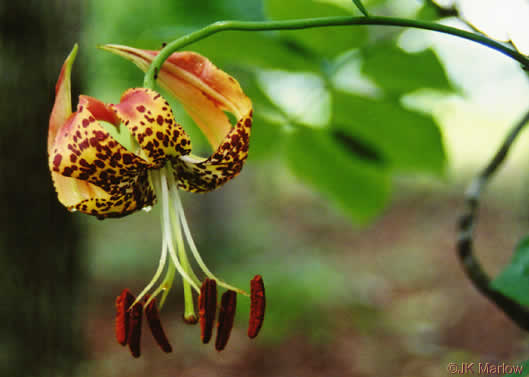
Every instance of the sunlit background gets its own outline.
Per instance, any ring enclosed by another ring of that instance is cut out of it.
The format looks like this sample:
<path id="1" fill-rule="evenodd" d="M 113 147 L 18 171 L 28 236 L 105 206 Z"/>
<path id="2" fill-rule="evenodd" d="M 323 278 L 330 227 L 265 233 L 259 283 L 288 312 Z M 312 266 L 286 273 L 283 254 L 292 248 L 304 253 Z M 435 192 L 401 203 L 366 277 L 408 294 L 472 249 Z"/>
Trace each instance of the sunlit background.
<path id="1" fill-rule="evenodd" d="M 399 47 L 412 54 L 431 47 L 440 60 L 454 90 L 418 89 L 400 98 L 407 108 L 433 115 L 440 127 L 447 160 L 440 174 L 398 172 L 391 175 L 391 195 L 376 214 L 355 221 L 338 203 L 290 171 L 282 160 L 289 145 L 275 138 L 278 129 L 260 129 L 256 120 L 249 160 L 240 176 L 219 190 L 205 195 L 183 194 L 184 207 L 198 247 L 211 269 L 225 280 L 247 289 L 254 274 L 263 275 L 267 293 L 267 309 L 263 330 L 254 341 L 246 337 L 250 300 L 239 297 L 235 326 L 226 349 L 220 353 L 200 342 L 200 328 L 182 322 L 183 292 L 178 281 L 161 315 L 174 352 L 163 355 L 144 326 L 141 358 L 135 359 L 114 340 L 115 297 L 126 287 L 137 294 L 151 278 L 157 266 L 161 243 L 158 208 L 116 220 L 101 221 L 79 214 L 72 215 L 81 230 L 82 299 L 74 310 L 82 325 L 83 355 L 74 376 L 293 376 L 446 376 L 448 362 L 514 362 L 527 359 L 529 348 L 528 337 L 474 289 L 464 275 L 455 254 L 455 223 L 462 209 L 465 187 L 496 151 L 508 129 L 528 110 L 529 82 L 519 64 L 493 50 L 454 37 L 423 31 L 390 29 Z M 80 56 L 72 69 L 81 76 L 82 92 L 115 104 L 124 90 L 142 84 L 143 74 L 129 63 L 96 48 L 101 43 L 121 43 L 155 50 L 167 41 L 219 19 L 261 20 L 267 14 L 262 1 L 197 1 L 91 0 L 82 2 Z M 509 260 L 517 241 L 526 234 L 529 221 L 528 133 L 518 139 L 508 160 L 484 195 L 475 249 L 486 270 L 494 277 Z M 332 116 L 326 82 L 318 76 L 291 67 L 290 72 L 260 66 L 259 56 L 254 74 L 261 93 L 291 118 L 311 129 L 324 129 Z M 439 3 L 459 10 L 467 22 L 451 17 L 440 22 L 472 31 L 472 26 L 504 42 L 512 41 L 522 53 L 529 53 L 528 2 L 465 0 Z M 362 72 L 358 49 L 337 56 L 345 61 L 331 78 L 334 86 L 371 98 L 380 98 L 381 89 Z M 426 2 L 411 0 L 363 2 L 372 13 L 414 18 L 421 15 Z M 245 84 L 246 73 L 237 66 L 239 56 L 245 53 L 244 43 L 235 41 L 232 49 L 214 52 L 223 59 L 214 62 Z M 189 132 L 195 149 L 205 155 L 209 152 L 202 136 L 185 114 L 174 103 L 175 115 Z M 353 14 L 360 15 L 350 0 L 323 0 L 318 3 L 332 3 Z M 382 27 L 365 28 L 371 43 L 387 36 Z M 315 158 L 323 165 L 332 166 L 333 161 Z M 269 123 L 286 134 L 292 130 Z M 325 36 L 326 28 L 310 32 Z M 201 52 L 212 48 L 204 42 Z"/>

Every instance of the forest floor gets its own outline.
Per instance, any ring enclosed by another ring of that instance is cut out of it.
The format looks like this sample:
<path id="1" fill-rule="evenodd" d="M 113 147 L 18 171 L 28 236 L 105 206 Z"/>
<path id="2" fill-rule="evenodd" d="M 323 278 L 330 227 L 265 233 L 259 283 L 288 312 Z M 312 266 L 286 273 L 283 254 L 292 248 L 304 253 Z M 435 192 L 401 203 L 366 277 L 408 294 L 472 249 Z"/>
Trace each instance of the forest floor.
<path id="1" fill-rule="evenodd" d="M 78 374 L 103 377 L 140 376 L 224 377 L 243 376 L 263 377 L 267 376 L 312 377 L 400 376 L 431 377 L 450 375 L 449 366 L 455 362 L 460 368 L 475 362 L 474 375 L 480 363 L 514 365 L 529 355 L 529 338 L 492 304 L 474 289 L 463 273 L 455 254 L 455 220 L 463 205 L 461 197 L 418 194 L 396 200 L 377 221 L 366 228 L 352 231 L 348 225 L 313 228 L 287 209 L 277 215 L 280 222 L 301 228 L 310 243 L 333 243 L 335 252 L 330 255 L 341 267 L 347 279 L 363 278 L 366 283 L 361 285 L 369 299 L 367 304 L 337 304 L 322 310 L 326 318 L 325 337 L 313 337 L 314 321 L 307 321 L 278 339 L 247 339 L 244 321 L 236 323 L 227 348 L 222 352 L 216 352 L 212 344 L 202 346 L 198 327 L 188 326 L 179 320 L 183 308 L 170 300 L 161 315 L 174 350 L 171 354 L 163 354 L 154 343 L 145 325 L 142 341 L 142 357 L 134 360 L 127 350 L 118 345 L 114 338 L 114 299 L 123 287 L 109 287 L 96 291 L 108 292 L 86 303 L 81 311 L 85 319 L 86 357 Z M 504 205 L 485 204 L 481 210 L 476 242 L 477 254 L 490 274 L 496 274 L 508 262 L 528 220 L 503 209 Z M 274 331 L 265 325 L 262 331 Z"/>

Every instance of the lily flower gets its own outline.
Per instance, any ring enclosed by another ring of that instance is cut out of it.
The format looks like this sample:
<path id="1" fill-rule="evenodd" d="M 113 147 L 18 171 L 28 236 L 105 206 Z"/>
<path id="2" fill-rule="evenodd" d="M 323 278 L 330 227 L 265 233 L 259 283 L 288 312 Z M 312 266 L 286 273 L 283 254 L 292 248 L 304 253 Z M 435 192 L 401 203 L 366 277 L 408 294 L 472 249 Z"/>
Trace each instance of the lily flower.
<path id="1" fill-rule="evenodd" d="M 202 260 L 187 223 L 179 195 L 179 189 L 192 192 L 205 192 L 213 190 L 239 174 L 247 157 L 252 120 L 252 105 L 235 79 L 219 69 L 203 56 L 192 52 L 174 53 L 163 66 L 158 75 L 161 84 L 179 99 L 207 137 L 215 152 L 210 157 L 202 158 L 191 154 L 191 142 L 184 130 L 175 120 L 168 102 L 158 92 L 145 88 L 133 88 L 125 91 L 118 104 L 106 104 L 92 97 L 80 95 L 76 112 L 72 112 L 70 75 L 77 50 L 77 44 L 64 63 L 56 87 L 55 103 L 50 117 L 48 140 L 49 167 L 59 201 L 71 211 L 79 211 L 102 219 L 127 215 L 141 209 L 148 210 L 157 200 L 161 205 L 162 244 L 160 261 L 152 279 L 135 299 L 127 289 L 117 299 L 118 312 L 116 334 L 120 343 L 129 345 L 134 356 L 138 357 L 141 322 L 141 308 L 145 310 L 149 324 L 156 340 L 167 353 L 170 349 L 160 324 L 154 299 L 161 294 L 159 309 L 163 306 L 177 271 L 183 279 L 185 303 L 184 320 L 189 323 L 196 323 L 192 289 L 202 296 L 198 301 L 216 302 L 216 285 L 231 291 L 221 304 L 223 317 L 235 315 L 235 293 L 248 294 L 214 276 Z M 121 46 L 107 46 L 106 49 L 130 58 L 136 63 L 147 64 L 157 54 Z M 221 339 L 217 341 L 224 349 L 233 321 L 232 317 L 223 320 Z M 188 249 L 206 278 L 202 286 L 190 263 Z M 201 316 L 215 317 L 216 305 L 198 308 Z M 232 113 L 238 121 L 233 127 L 224 111 Z M 254 282 L 252 283 L 252 308 L 255 304 Z M 258 289 L 264 294 L 264 286 Z"/>

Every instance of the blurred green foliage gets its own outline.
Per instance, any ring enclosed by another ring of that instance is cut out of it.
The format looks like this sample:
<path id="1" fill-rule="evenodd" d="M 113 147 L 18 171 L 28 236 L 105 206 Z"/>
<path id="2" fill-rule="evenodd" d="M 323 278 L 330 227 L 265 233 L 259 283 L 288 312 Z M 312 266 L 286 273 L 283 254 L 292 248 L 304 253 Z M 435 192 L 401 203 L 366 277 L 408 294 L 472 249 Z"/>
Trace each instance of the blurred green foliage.
<path id="1" fill-rule="evenodd" d="M 307 56 L 320 60 L 324 58 L 333 58 L 347 50 L 360 47 L 367 42 L 368 33 L 366 27 L 356 27 L 352 30 L 348 28 L 338 27 L 329 27 L 324 31 L 316 29 L 289 31 L 281 31 L 280 36 L 282 40 L 295 46 L 299 44 L 299 50 L 306 51 Z M 287 2 L 280 0 L 266 0 L 264 3 L 267 16 L 271 19 L 276 20 L 339 16 L 352 16 L 355 12 L 349 11 L 331 3 L 306 1 L 304 0 L 291 0 Z"/>
<path id="2" fill-rule="evenodd" d="M 447 92 L 453 91 L 453 87 L 445 73 L 442 64 L 432 50 L 428 49 L 417 53 L 408 53 L 396 46 L 394 42 L 390 41 L 383 41 L 372 45 L 363 50 L 362 67 L 362 72 L 374 81 L 374 82 L 388 94 L 399 95 L 412 92 L 424 88 L 429 88 Z"/>

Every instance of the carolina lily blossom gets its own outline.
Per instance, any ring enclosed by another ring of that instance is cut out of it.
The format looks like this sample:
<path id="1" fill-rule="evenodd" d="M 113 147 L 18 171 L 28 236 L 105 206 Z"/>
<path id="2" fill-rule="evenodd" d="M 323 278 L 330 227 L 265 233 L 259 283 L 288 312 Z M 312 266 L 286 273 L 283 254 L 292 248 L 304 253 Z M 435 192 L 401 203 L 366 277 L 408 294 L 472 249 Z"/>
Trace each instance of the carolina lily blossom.
<path id="1" fill-rule="evenodd" d="M 49 167 L 59 201 L 71 211 L 79 211 L 100 218 L 121 217 L 142 209 L 148 210 L 157 199 L 161 205 L 162 245 L 159 265 L 152 279 L 136 299 L 126 288 L 117 300 L 116 336 L 121 344 L 128 344 L 133 355 L 138 358 L 142 308 L 157 342 L 165 352 L 170 352 L 171 348 L 161 326 L 155 299 L 161 293 L 159 308 L 163 306 L 177 271 L 183 278 L 185 305 L 184 320 L 189 323 L 196 323 L 192 289 L 199 294 L 199 311 L 203 343 L 209 341 L 216 314 L 217 300 L 217 285 L 226 289 L 221 301 L 216 346 L 218 350 L 223 349 L 228 339 L 235 314 L 236 292 L 248 296 L 245 292 L 216 278 L 205 265 L 193 240 L 178 193 L 179 189 L 192 192 L 207 192 L 215 189 L 237 175 L 247 157 L 252 119 L 252 105 L 235 79 L 220 70 L 204 57 L 192 52 L 178 52 L 170 56 L 158 74 L 160 85 L 176 96 L 207 137 L 215 152 L 208 159 L 191 155 L 191 143 L 183 128 L 175 121 L 169 104 L 160 94 L 148 88 L 135 88 L 125 91 L 118 104 L 106 104 L 92 97 L 80 95 L 77 111 L 72 112 L 70 74 L 77 50 L 76 45 L 63 65 L 56 87 L 55 103 L 50 117 L 48 140 Z M 251 314 L 248 336 L 255 337 L 262 323 L 264 312 L 264 287 L 258 275 L 251 283 Z M 145 70 L 157 52 L 110 45 L 103 47 L 129 59 Z M 185 245 L 186 241 L 189 250 L 206 277 L 202 284 L 192 269 Z M 130 134 L 130 145 L 120 144 L 116 135 Z M 232 113 L 238 121 L 233 128 L 224 111 Z"/>

